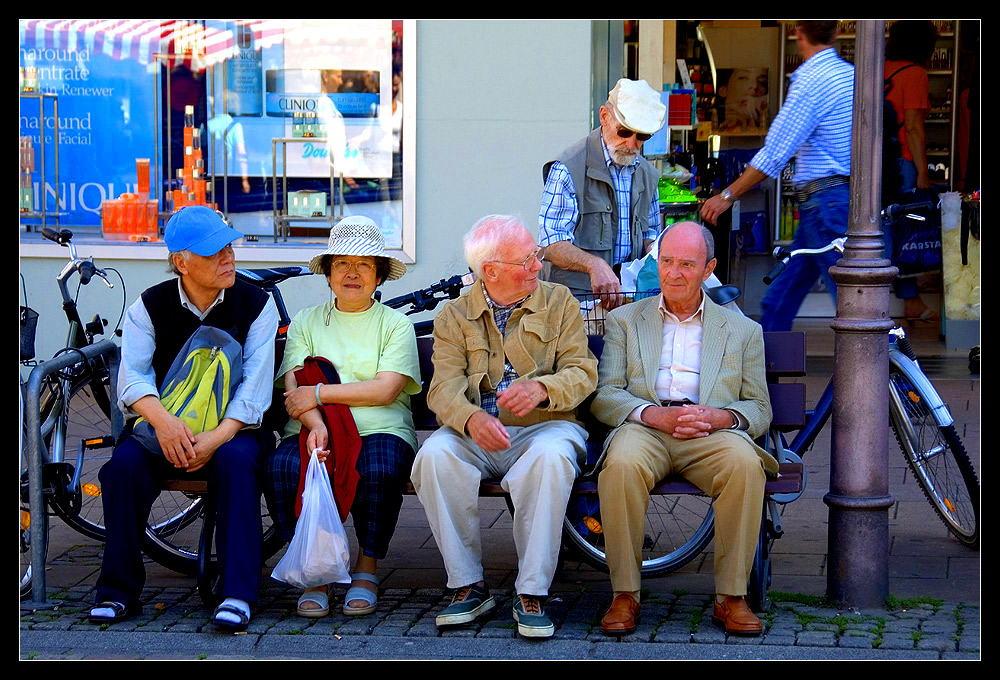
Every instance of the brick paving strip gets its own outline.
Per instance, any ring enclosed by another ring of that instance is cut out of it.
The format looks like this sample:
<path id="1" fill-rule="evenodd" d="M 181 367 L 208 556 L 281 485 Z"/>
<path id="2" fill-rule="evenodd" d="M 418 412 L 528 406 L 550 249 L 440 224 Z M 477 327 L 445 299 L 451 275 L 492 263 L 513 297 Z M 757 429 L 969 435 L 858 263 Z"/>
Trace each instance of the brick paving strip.
<path id="1" fill-rule="evenodd" d="M 978 659 L 981 653 L 979 604 L 930 601 L 906 609 L 847 611 L 793 602 L 777 602 L 762 616 L 766 633 L 756 638 L 729 636 L 711 622 L 713 596 L 698 594 L 651 594 L 643 603 L 642 622 L 634 633 L 616 640 L 601 634 L 599 622 L 612 597 L 605 592 L 562 592 L 550 597 L 545 607 L 558 629 L 551 640 L 531 641 L 519 638 L 511 614 L 511 591 L 493 590 L 498 605 L 482 621 L 441 631 L 434 623 L 435 614 L 450 601 L 450 593 L 438 588 L 384 589 L 374 615 L 353 618 L 340 614 L 343 592 L 331 598 L 331 615 L 321 619 L 303 619 L 294 613 L 298 591 L 273 582 L 264 586 L 258 607 L 245 634 L 220 633 L 209 621 L 209 615 L 194 588 L 147 588 L 143 594 L 144 612 L 122 623 L 97 625 L 86 620 L 94 599 L 93 587 L 78 586 L 50 592 L 53 609 L 21 610 L 21 659 L 163 658 L 167 659 L 340 658 L 425 659 L 467 658 L 660 659 L 675 658 L 754 659 Z"/>

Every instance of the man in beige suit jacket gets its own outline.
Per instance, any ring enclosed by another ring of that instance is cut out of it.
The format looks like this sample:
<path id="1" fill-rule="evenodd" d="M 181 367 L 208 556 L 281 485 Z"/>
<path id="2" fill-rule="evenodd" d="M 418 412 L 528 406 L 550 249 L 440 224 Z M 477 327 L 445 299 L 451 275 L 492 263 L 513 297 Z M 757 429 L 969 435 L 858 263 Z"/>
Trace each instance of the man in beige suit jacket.
<path id="1" fill-rule="evenodd" d="M 658 266 L 662 294 L 614 310 L 608 316 L 597 391 L 591 409 L 596 418 L 615 428 L 606 440 L 598 481 L 607 558 L 616 599 L 602 621 L 602 631 L 612 635 L 632 632 L 639 618 L 641 552 L 649 491 L 657 481 L 671 474 L 680 474 L 715 499 L 715 578 L 717 595 L 713 620 L 731 633 L 759 635 L 762 625 L 743 600 L 755 552 L 762 507 L 765 475 L 777 475 L 777 461 L 752 441 L 768 428 L 771 412 L 766 384 L 762 327 L 740 313 L 718 307 L 700 289 L 715 267 L 713 239 L 707 229 L 691 222 L 671 226 L 660 238 Z"/>

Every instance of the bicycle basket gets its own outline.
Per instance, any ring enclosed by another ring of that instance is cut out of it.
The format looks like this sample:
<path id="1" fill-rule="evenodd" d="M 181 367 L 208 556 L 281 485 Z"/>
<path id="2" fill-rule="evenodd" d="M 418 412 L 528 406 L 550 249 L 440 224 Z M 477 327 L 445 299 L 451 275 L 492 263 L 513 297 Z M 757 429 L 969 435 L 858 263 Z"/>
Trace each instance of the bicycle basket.
<path id="1" fill-rule="evenodd" d="M 39 314 L 29 307 L 20 306 L 20 361 L 27 361 L 33 359 L 35 355 L 35 337 L 38 318 Z"/>
<path id="2" fill-rule="evenodd" d="M 604 324 L 608 310 L 605 300 L 613 294 L 605 293 L 580 293 L 575 296 L 580 300 L 581 312 L 583 316 L 586 333 L 590 335 L 604 335 Z M 629 303 L 649 297 L 659 295 L 660 290 L 644 290 L 634 292 L 624 293 L 625 303 Z"/>

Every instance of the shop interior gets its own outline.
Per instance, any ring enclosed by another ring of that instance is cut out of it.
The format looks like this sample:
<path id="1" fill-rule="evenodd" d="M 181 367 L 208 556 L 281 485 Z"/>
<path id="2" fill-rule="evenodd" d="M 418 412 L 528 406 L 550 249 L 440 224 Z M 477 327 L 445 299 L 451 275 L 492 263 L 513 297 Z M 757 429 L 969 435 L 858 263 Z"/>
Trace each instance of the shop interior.
<path id="1" fill-rule="evenodd" d="M 662 170 L 661 201 L 665 224 L 697 214 L 697 205 L 736 179 L 765 141 L 770 121 L 780 112 L 791 74 L 802 61 L 795 42 L 794 21 L 632 20 L 624 21 L 623 68 L 625 77 L 642 78 L 670 92 L 668 125 L 663 140 L 651 139 L 644 155 Z M 964 213 L 978 212 L 979 165 L 978 108 L 978 89 L 979 21 L 933 20 L 936 38 L 925 68 L 928 76 L 930 108 L 925 118 L 926 157 L 934 193 L 962 192 Z M 759 313 L 759 303 L 765 289 L 761 279 L 773 263 L 773 247 L 789 244 L 798 224 L 798 210 L 787 167 L 781 178 L 765 180 L 720 219 L 716 235 L 720 277 L 743 288 L 742 308 L 749 314 Z M 943 231 L 943 266 L 913 276 L 919 292 L 920 308 L 910 321 L 954 335 L 954 347 L 978 345 L 978 280 L 971 300 L 968 286 L 951 285 L 968 274 L 970 256 L 978 268 L 978 240 L 959 231 Z M 800 310 L 799 316 L 828 319 L 836 313 L 821 279 Z M 841 20 L 835 47 L 844 60 L 854 63 L 856 20 Z M 896 319 L 910 316 L 904 300 L 892 295 L 890 313 Z M 948 299 L 949 288 L 964 288 L 961 295 Z"/>

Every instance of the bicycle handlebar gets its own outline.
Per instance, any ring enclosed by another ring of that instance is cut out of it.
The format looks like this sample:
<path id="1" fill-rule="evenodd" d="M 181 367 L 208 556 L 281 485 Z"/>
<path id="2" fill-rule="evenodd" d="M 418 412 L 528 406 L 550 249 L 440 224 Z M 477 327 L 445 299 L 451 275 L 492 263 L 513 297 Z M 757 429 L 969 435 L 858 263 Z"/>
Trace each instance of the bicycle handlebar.
<path id="1" fill-rule="evenodd" d="M 470 272 L 463 275 L 457 275 L 439 281 L 426 288 L 393 298 L 382 303 L 391 308 L 399 308 L 410 304 L 412 308 L 406 315 L 432 310 L 444 299 L 454 299 L 458 297 L 463 287 L 470 285 L 475 281 L 475 276 Z M 447 298 L 438 295 L 445 292 Z"/>
<path id="2" fill-rule="evenodd" d="M 763 278 L 764 283 L 770 285 L 784 270 L 790 258 L 802 255 L 818 255 L 833 250 L 843 253 L 846 240 L 846 236 L 832 240 L 828 245 L 821 248 L 810 249 L 806 248 L 790 250 L 780 247 L 776 247 L 773 254 L 779 260 Z"/>
<path id="3" fill-rule="evenodd" d="M 883 218 L 890 220 L 902 215 L 910 212 L 929 211 L 933 210 L 935 207 L 934 203 L 929 201 L 924 201 L 910 204 L 894 204 L 890 205 L 883 210 Z"/>

